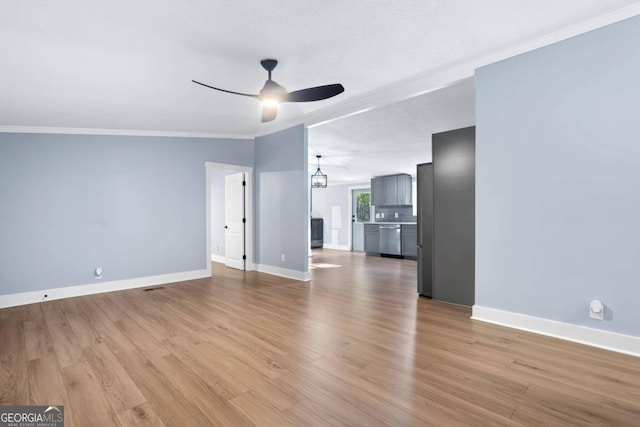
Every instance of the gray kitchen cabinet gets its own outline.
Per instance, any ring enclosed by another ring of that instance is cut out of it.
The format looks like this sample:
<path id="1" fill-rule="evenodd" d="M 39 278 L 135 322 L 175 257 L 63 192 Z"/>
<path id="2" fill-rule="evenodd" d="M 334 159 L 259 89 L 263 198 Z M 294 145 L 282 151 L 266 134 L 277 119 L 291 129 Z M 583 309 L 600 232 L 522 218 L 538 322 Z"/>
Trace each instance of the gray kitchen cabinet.
<path id="1" fill-rule="evenodd" d="M 417 225 L 413 225 L 403 224 L 401 227 L 402 255 L 403 257 L 412 258 L 417 258 Z"/>
<path id="2" fill-rule="evenodd" d="M 410 175 L 404 174 L 402 175 L 397 175 L 396 196 L 397 205 L 412 205 L 412 179 Z"/>
<path id="3" fill-rule="evenodd" d="M 397 178 L 396 174 L 391 176 L 385 176 L 383 181 L 384 189 L 384 206 L 393 206 L 397 205 Z"/>
<path id="4" fill-rule="evenodd" d="M 412 183 L 411 176 L 407 174 L 398 174 L 394 175 L 390 175 L 375 177 L 371 179 L 372 198 L 372 205 L 377 206 L 408 206 L 412 204 Z"/>
<path id="5" fill-rule="evenodd" d="M 380 254 L 380 249 L 379 240 L 380 242 L 379 233 L 379 224 L 364 224 L 364 249 L 366 253 L 371 254 Z"/>
<path id="6" fill-rule="evenodd" d="M 371 180 L 371 204 L 375 206 L 384 206 L 385 197 L 384 188 L 384 176 L 374 177 Z"/>

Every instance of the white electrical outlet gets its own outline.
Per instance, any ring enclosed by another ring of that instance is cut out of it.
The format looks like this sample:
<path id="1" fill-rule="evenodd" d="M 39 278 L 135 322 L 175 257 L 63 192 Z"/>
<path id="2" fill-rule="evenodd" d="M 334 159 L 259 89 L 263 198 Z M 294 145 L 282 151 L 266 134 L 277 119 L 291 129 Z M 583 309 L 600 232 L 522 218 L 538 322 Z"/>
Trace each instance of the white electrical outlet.
<path id="1" fill-rule="evenodd" d="M 592 318 L 599 320 L 603 320 L 604 309 L 604 305 L 598 300 L 594 300 L 590 302 L 589 311 L 589 317 Z"/>
<path id="2" fill-rule="evenodd" d="M 102 278 L 103 271 L 101 267 L 97 267 L 94 272 L 94 277 L 95 279 L 99 279 Z"/>
<path id="3" fill-rule="evenodd" d="M 284 262 L 285 262 L 286 259 L 285 254 L 281 254 L 281 261 Z"/>
<path id="4" fill-rule="evenodd" d="M 381 213 L 381 218 L 384 218 L 384 213 Z"/>
<path id="5" fill-rule="evenodd" d="M 398 218 L 398 214 L 399 213 L 395 212 L 395 218 Z"/>

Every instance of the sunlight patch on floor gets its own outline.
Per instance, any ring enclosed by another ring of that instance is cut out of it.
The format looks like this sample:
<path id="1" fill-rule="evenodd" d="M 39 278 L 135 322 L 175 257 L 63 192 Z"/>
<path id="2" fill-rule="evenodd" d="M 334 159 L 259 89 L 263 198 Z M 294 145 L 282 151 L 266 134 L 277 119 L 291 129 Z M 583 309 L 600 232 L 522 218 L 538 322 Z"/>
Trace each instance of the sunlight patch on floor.
<path id="1" fill-rule="evenodd" d="M 311 263 L 310 266 L 311 269 L 318 268 L 333 268 L 342 267 L 341 265 L 324 263 Z"/>

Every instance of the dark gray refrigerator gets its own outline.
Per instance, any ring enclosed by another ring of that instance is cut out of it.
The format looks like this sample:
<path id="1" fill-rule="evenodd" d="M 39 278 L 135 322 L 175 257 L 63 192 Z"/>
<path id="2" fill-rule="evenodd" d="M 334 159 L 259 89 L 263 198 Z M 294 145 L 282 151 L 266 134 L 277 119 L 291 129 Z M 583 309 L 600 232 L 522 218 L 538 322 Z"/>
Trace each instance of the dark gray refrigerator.
<path id="1" fill-rule="evenodd" d="M 432 139 L 432 163 L 417 165 L 418 285 L 418 293 L 436 300 L 466 306 L 474 305 L 475 253 L 475 126 L 461 129 L 433 134 Z"/>
<path id="2" fill-rule="evenodd" d="M 418 293 L 423 296 L 433 298 L 433 244 L 434 182 L 433 163 L 417 164 L 417 230 L 418 234 L 417 238 L 418 288 Z"/>

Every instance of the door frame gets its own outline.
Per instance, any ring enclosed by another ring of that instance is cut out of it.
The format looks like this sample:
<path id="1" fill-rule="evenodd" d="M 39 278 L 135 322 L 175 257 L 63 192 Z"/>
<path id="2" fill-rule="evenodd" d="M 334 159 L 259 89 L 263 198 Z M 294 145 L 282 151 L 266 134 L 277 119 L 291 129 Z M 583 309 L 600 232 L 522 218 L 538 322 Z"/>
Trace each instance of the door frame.
<path id="1" fill-rule="evenodd" d="M 348 199 L 348 219 L 349 223 L 348 244 L 349 250 L 353 252 L 353 227 L 352 223 L 353 211 L 353 190 L 360 190 L 364 189 L 371 188 L 371 184 L 367 185 L 362 184 L 362 185 L 349 186 L 347 195 Z"/>
<path id="2" fill-rule="evenodd" d="M 253 167 L 244 166 L 211 162 L 205 162 L 206 187 L 206 248 L 207 272 L 211 275 L 212 250 L 211 231 L 211 212 L 212 208 L 211 193 L 211 186 L 212 170 L 216 169 L 221 170 L 228 170 L 236 172 L 243 172 L 246 174 L 245 209 L 246 225 L 245 232 L 245 250 L 246 254 L 245 271 L 255 270 L 254 257 L 254 220 L 253 197 Z"/>

